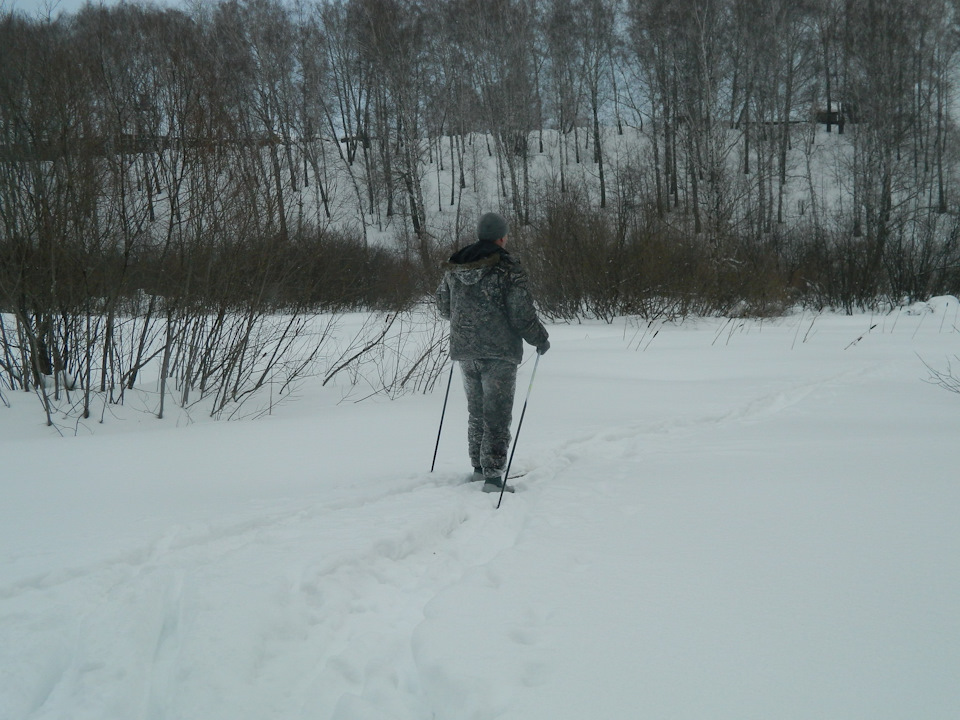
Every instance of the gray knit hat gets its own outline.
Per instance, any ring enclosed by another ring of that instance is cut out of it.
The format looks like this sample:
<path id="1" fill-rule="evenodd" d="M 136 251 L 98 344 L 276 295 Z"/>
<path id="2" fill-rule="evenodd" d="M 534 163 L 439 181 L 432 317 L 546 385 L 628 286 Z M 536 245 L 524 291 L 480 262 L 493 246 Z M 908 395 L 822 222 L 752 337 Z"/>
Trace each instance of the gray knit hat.
<path id="1" fill-rule="evenodd" d="M 508 232 L 508 226 L 506 221 L 499 213 L 489 212 L 481 216 L 477 228 L 477 236 L 479 240 L 485 240 L 496 241 L 506 236 Z"/>

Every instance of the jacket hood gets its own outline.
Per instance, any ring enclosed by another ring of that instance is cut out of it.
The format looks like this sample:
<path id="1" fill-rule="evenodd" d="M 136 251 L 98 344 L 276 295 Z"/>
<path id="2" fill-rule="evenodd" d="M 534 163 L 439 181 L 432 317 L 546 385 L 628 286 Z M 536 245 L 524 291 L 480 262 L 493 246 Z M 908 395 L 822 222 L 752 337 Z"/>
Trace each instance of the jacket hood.
<path id="1" fill-rule="evenodd" d="M 503 256 L 508 256 L 507 251 L 492 241 L 481 240 L 458 250 L 447 262 L 442 265 L 442 269 L 449 273 L 451 277 L 467 285 L 472 285 L 478 282 L 487 272 L 498 264 Z"/>
<path id="2" fill-rule="evenodd" d="M 500 262 L 500 256 L 498 252 L 470 262 L 456 262 L 453 257 L 450 261 L 443 263 L 442 268 L 452 278 L 467 285 L 472 285 L 478 282 L 493 268 Z"/>
<path id="3" fill-rule="evenodd" d="M 480 240 L 472 244 L 464 247 L 451 256 L 449 262 L 455 264 L 469 264 L 489 257 L 495 255 L 508 254 L 506 250 L 493 241 L 485 240 Z"/>

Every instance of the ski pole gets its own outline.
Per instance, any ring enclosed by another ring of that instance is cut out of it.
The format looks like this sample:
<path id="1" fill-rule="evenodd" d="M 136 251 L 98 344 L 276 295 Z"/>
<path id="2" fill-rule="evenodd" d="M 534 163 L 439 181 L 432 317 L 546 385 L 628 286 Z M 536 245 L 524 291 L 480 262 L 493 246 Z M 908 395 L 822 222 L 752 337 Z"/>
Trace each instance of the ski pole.
<path id="1" fill-rule="evenodd" d="M 433 460 L 431 465 L 430 472 L 433 472 L 434 470 L 442 429 L 448 399 L 454 370 L 455 362 L 451 364 L 451 369 L 446 390 L 440 422 L 435 449 L 433 456 Z"/>
<path id="2" fill-rule="evenodd" d="M 527 407 L 540 357 L 540 354 L 537 354 L 533 370 L 518 424 L 516 433 L 505 473 L 502 480 L 500 494 L 496 509 L 499 509 L 507 483 L 509 473 L 513 458 L 519 438 L 520 432 Z"/>

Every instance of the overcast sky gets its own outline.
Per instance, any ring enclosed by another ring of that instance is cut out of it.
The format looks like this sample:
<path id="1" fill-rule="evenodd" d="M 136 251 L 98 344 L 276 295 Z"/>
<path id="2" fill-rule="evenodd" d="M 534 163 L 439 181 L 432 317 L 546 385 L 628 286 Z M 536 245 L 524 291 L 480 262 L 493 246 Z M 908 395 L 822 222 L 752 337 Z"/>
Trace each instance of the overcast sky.
<path id="1" fill-rule="evenodd" d="M 74 12 L 83 5 L 84 0 L 0 0 L 0 6 L 5 11 L 14 10 L 22 12 L 31 17 L 41 16 L 45 16 L 49 10 L 54 16 L 62 12 Z"/>
<path id="2" fill-rule="evenodd" d="M 31 17 L 46 16 L 49 10 L 54 17 L 63 12 L 72 13 L 77 11 L 88 0 L 0 0 L 0 8 L 5 12 L 13 9 L 22 12 Z M 149 0 L 152 4 L 177 6 L 184 4 L 179 0 Z M 120 0 L 89 0 L 95 5 L 114 5 L 119 4 Z"/>

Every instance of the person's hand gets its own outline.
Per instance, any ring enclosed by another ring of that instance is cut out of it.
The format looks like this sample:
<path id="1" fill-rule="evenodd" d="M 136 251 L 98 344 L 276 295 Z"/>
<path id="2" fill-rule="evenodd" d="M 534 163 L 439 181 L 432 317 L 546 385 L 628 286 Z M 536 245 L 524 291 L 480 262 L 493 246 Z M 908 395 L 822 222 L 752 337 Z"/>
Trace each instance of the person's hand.
<path id="1" fill-rule="evenodd" d="M 543 355 L 550 349 L 550 344 L 549 340 L 545 340 L 543 343 L 537 346 L 536 351 L 538 355 Z"/>

